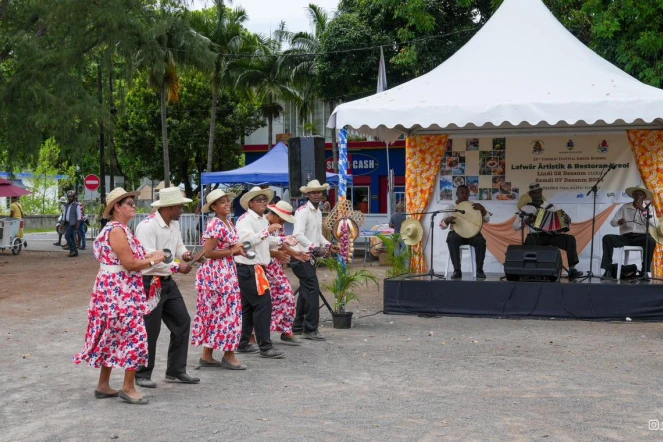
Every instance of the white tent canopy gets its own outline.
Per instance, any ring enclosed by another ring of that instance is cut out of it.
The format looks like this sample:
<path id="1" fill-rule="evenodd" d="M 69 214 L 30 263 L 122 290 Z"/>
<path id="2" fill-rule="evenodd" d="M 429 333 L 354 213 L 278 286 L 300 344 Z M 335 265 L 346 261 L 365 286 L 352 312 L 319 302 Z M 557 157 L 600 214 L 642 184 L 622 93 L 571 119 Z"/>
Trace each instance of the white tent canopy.
<path id="1" fill-rule="evenodd" d="M 505 0 L 496 13 L 468 43 L 440 66 L 428 73 L 390 90 L 362 99 L 342 104 L 335 109 L 328 122 L 328 127 L 342 128 L 346 125 L 359 132 L 392 141 L 404 133 L 412 135 L 430 133 L 465 133 L 489 130 L 494 133 L 557 130 L 566 128 L 594 130 L 623 130 L 627 128 L 663 129 L 663 90 L 643 84 L 602 58 L 585 46 L 561 25 L 540 0 Z"/>

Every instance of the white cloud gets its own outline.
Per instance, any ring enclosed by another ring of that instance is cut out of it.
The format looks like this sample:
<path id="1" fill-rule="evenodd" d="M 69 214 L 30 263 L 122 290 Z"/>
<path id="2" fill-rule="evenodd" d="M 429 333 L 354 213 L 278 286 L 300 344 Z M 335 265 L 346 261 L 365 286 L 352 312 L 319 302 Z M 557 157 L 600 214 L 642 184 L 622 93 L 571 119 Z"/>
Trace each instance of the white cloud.
<path id="1" fill-rule="evenodd" d="M 236 0 L 228 6 L 232 7 L 241 6 L 247 11 L 249 18 L 246 27 L 252 32 L 267 35 L 272 31 L 278 28 L 279 24 L 282 20 L 286 22 L 286 26 L 289 31 L 297 32 L 302 31 L 311 31 L 309 20 L 306 10 L 309 4 L 313 3 L 325 9 L 331 17 L 337 8 L 338 0 Z M 200 9 L 211 6 L 213 2 L 209 0 L 188 0 L 193 3 L 193 9 Z"/>

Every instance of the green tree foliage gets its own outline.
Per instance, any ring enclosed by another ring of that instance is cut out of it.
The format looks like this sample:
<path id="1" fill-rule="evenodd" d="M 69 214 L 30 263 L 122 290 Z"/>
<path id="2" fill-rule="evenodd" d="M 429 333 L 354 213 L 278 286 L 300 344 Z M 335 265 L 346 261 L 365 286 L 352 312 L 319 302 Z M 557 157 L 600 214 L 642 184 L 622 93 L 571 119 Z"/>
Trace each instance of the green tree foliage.
<path id="1" fill-rule="evenodd" d="M 172 177 L 175 182 L 184 184 L 187 195 L 191 196 L 195 193 L 190 183 L 199 180 L 200 173 L 206 169 L 206 148 L 210 123 L 209 114 L 211 99 L 209 84 L 204 74 L 187 70 L 179 75 L 180 90 L 178 103 L 168 103 L 167 113 L 172 143 L 176 147 L 171 150 Z M 142 176 L 158 180 L 163 179 L 163 157 L 160 153 L 162 149 L 160 102 L 156 101 L 148 79 L 144 75 L 139 77 L 127 96 L 126 111 L 119 119 L 116 134 L 116 141 L 122 168 L 125 172 L 127 180 L 135 186 Z M 225 91 L 219 98 L 216 117 L 214 155 L 213 170 L 229 170 L 239 166 L 242 150 L 237 140 L 262 126 L 261 114 L 257 105 L 251 102 L 241 101 Z"/>

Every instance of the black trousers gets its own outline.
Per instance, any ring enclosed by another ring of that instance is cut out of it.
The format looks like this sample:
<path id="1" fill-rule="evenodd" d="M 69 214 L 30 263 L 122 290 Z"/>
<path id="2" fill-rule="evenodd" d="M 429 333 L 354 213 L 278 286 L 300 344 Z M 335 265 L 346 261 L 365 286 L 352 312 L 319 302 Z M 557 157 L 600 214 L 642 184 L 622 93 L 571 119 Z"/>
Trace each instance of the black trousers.
<path id="1" fill-rule="evenodd" d="M 315 267 L 308 261 L 304 262 L 293 260 L 290 266 L 300 282 L 300 293 L 297 300 L 295 319 L 293 325 L 293 331 L 299 331 L 312 332 L 317 330 L 319 325 L 319 300 L 321 293 Z"/>
<path id="2" fill-rule="evenodd" d="M 566 251 L 569 266 L 572 267 L 579 263 L 576 240 L 574 236 L 565 234 L 531 234 L 531 233 L 526 236 L 525 245 L 555 246 L 562 250 Z"/>
<path id="3" fill-rule="evenodd" d="M 78 252 L 77 247 L 77 243 L 76 236 L 77 230 L 76 225 L 67 225 L 65 232 L 65 239 L 69 247 L 70 252 L 76 253 Z"/>
<path id="4" fill-rule="evenodd" d="M 181 294 L 174 280 L 170 277 L 167 281 L 162 279 L 161 298 L 159 304 L 149 315 L 144 316 L 148 339 L 149 360 L 147 367 L 140 366 L 135 377 L 150 379 L 154 368 L 157 342 L 161 329 L 162 320 L 170 331 L 170 339 L 167 362 L 166 375 L 173 376 L 186 373 L 190 325 L 191 320 Z M 148 293 L 153 276 L 143 276 L 146 293 Z"/>
<path id="5" fill-rule="evenodd" d="M 618 235 L 612 234 L 603 236 L 602 240 L 603 252 L 601 264 L 601 268 L 605 270 L 611 269 L 614 248 L 618 248 L 626 246 L 640 246 L 647 251 L 646 256 L 643 251 L 642 267 L 641 268 L 643 272 L 647 271 L 651 271 L 651 265 L 657 243 L 650 234 L 630 233 L 623 235 Z"/>
<path id="6" fill-rule="evenodd" d="M 271 314 L 272 305 L 271 300 L 271 296 L 269 292 L 262 295 L 258 294 L 255 276 L 255 266 L 249 265 L 237 264 L 238 281 L 241 294 L 242 312 L 242 330 L 239 347 L 244 348 L 249 345 L 251 334 L 255 331 L 256 340 L 261 351 L 267 351 L 273 347 L 270 336 Z"/>
<path id="7" fill-rule="evenodd" d="M 475 247 L 476 266 L 477 270 L 483 270 L 486 250 L 486 240 L 480 233 L 473 237 L 468 239 L 460 236 L 454 231 L 448 232 L 447 241 L 450 257 L 455 271 L 461 271 L 461 264 L 460 245 L 469 245 Z"/>

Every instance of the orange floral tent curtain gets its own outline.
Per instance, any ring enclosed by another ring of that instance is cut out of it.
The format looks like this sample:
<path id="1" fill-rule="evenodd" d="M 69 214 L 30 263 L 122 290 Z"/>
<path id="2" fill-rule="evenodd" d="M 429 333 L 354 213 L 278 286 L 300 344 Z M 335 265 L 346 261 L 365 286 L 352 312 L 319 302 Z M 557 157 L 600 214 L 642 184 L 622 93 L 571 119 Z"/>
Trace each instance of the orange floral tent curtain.
<path id="1" fill-rule="evenodd" d="M 662 213 L 663 207 L 663 131 L 659 130 L 633 130 L 628 132 L 629 141 L 640 173 L 645 186 L 653 192 L 654 196 L 653 204 L 659 217 Z M 663 276 L 663 246 L 657 246 L 655 252 L 652 272 L 657 276 Z"/>
<path id="2" fill-rule="evenodd" d="M 492 224 L 493 223 L 484 224 L 482 230 L 482 234 L 486 240 L 488 249 L 500 263 L 504 264 L 506 250 L 509 245 L 517 245 L 521 244 L 521 230 L 513 231 L 513 224 L 516 218 L 515 216 L 504 222 Z M 592 219 L 591 219 L 571 224 L 571 231 L 568 233 L 576 238 L 578 253 L 579 254 L 591 243 Z M 613 205 L 598 214 L 596 218 L 595 231 L 597 232 L 608 219 L 616 205 Z M 568 261 L 565 253 L 561 252 L 565 268 L 568 267 Z M 600 249 L 600 239 L 598 248 L 595 247 L 595 253 Z"/>
<path id="3" fill-rule="evenodd" d="M 448 140 L 448 135 L 412 136 L 406 139 L 406 199 L 407 213 L 425 212 L 437 187 L 436 181 Z M 413 271 L 425 273 L 427 269 L 425 258 L 423 254 L 423 245 L 422 242 L 412 247 L 412 255 L 411 264 Z M 424 215 L 413 215 L 412 217 L 418 220 L 422 219 Z"/>

